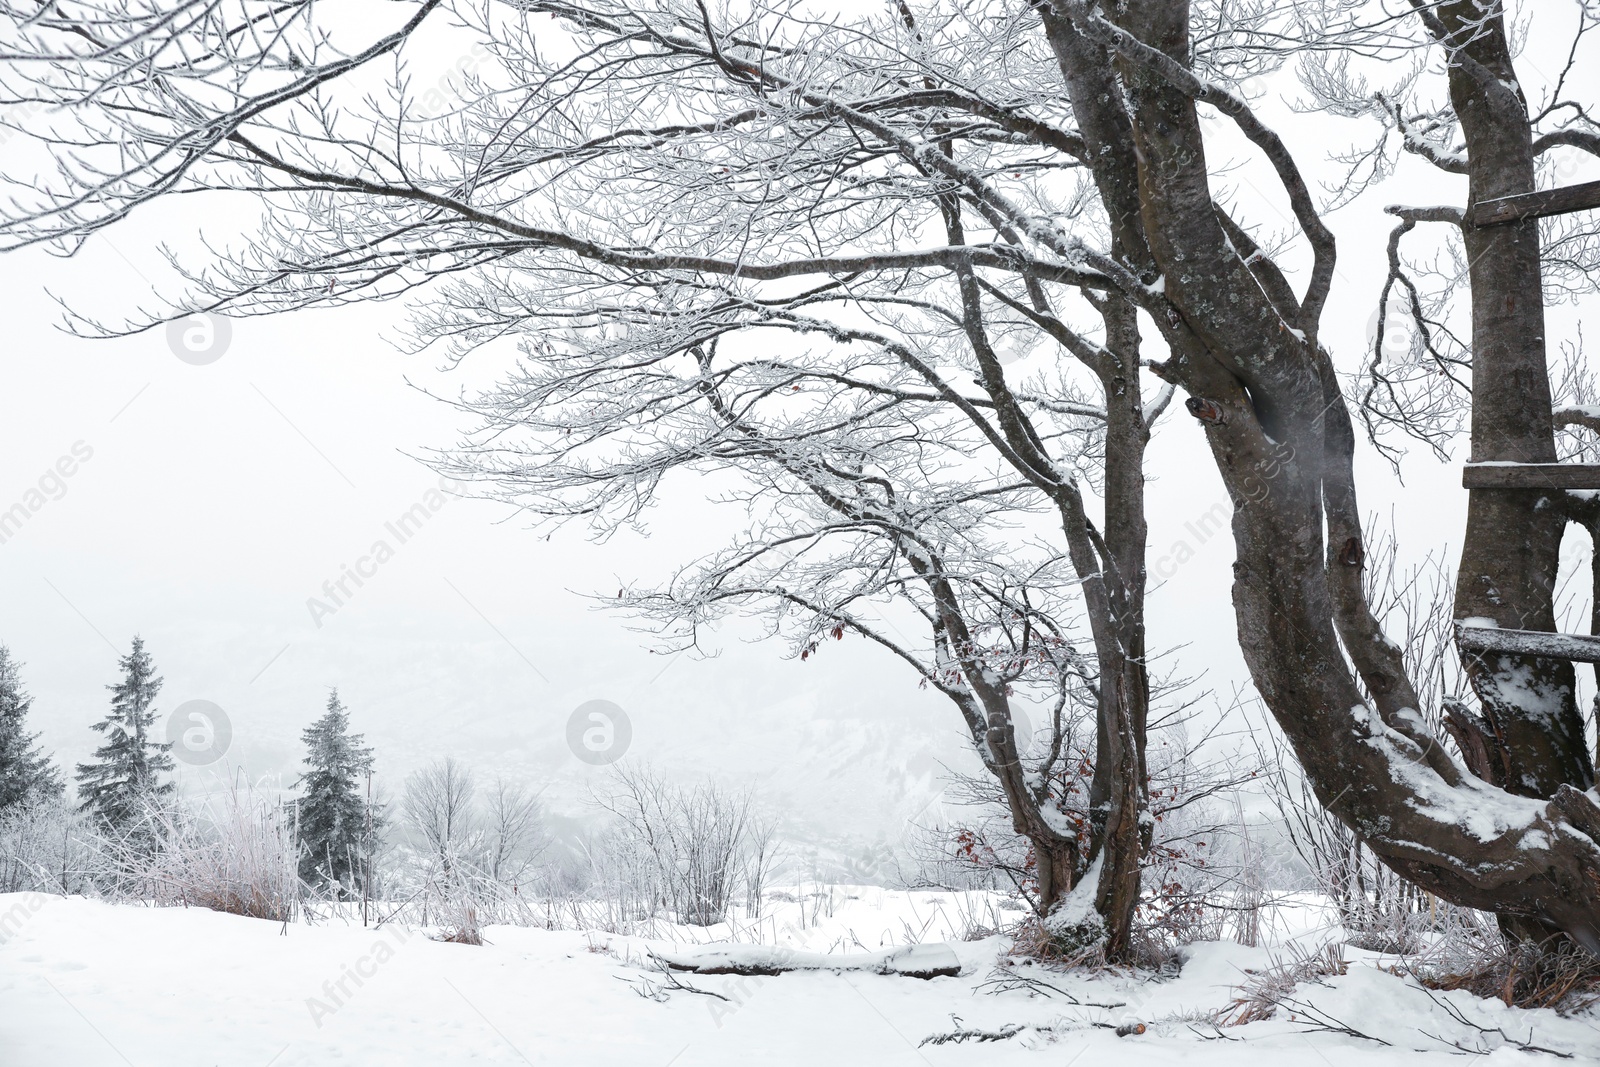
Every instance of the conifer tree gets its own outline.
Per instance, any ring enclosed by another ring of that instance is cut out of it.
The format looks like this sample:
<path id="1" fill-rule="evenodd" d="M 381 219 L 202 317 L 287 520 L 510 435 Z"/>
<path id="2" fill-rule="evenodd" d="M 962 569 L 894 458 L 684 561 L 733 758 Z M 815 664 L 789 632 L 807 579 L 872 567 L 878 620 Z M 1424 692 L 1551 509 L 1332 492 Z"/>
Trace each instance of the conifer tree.
<path id="1" fill-rule="evenodd" d="M 43 799 L 60 796 L 64 789 L 59 772 L 47 755 L 38 751 L 35 745 L 38 735 L 25 733 L 24 720 L 31 706 L 31 699 L 23 689 L 20 678 L 20 664 L 13 660 L 7 647 L 0 644 L 0 816 L 15 808 L 26 807 Z"/>
<path id="2" fill-rule="evenodd" d="M 107 830 L 123 834 L 135 828 L 143 818 L 146 801 L 173 793 L 173 783 L 159 781 L 159 774 L 174 770 L 169 744 L 154 740 L 155 700 L 163 683 L 141 638 L 135 636 L 130 654 L 118 660 L 125 677 L 119 683 L 107 687 L 112 693 L 112 707 L 106 718 L 92 727 L 106 737 L 90 763 L 77 765 L 76 771 L 82 811 L 91 815 Z"/>
<path id="3" fill-rule="evenodd" d="M 379 813 L 370 809 L 362 794 L 361 779 L 372 771 L 373 750 L 364 746 L 362 735 L 349 733 L 349 714 L 334 689 L 330 694 L 325 714 L 304 731 L 302 737 L 307 749 L 304 761 L 308 768 L 300 782 L 304 790 L 298 812 L 301 879 L 312 884 L 336 883 L 347 891 L 359 881 L 363 858 L 379 826 Z"/>

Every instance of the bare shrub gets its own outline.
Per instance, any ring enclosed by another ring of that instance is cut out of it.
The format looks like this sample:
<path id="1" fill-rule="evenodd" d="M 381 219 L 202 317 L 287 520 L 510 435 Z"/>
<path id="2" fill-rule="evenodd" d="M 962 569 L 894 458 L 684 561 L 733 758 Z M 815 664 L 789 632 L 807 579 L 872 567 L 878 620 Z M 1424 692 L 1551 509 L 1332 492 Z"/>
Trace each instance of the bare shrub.
<path id="1" fill-rule="evenodd" d="M 669 784 L 650 770 L 615 770 L 610 794 L 597 798 L 600 806 L 617 820 L 607 846 L 607 860 L 619 882 L 628 882 L 630 895 L 648 904 L 651 912 L 660 907 L 685 925 L 710 926 L 725 920 L 740 888 L 761 890 L 768 873 L 772 832 L 754 821 L 752 793 L 730 791 L 710 781 L 686 787 Z"/>
<path id="2" fill-rule="evenodd" d="M 384 863 L 385 890 L 373 904 L 382 921 L 415 922 L 441 941 L 482 945 L 484 927 L 495 924 L 592 929 L 660 936 L 675 922 L 705 926 L 725 920 L 742 893 L 750 916 L 757 918 L 780 853 L 776 826 L 755 815 L 751 796 L 708 783 L 687 789 L 670 786 L 648 773 L 619 777 L 632 791 L 616 793 L 617 825 L 598 838 L 561 849 L 557 862 L 545 858 L 553 843 L 536 795 L 525 787 L 500 780 L 480 791 L 469 768 L 445 759 L 408 780 L 401 807 L 406 840 Z M 147 804 L 142 819 L 119 838 L 93 832 L 66 807 L 13 815 L 0 825 L 0 874 L 7 888 L 102 892 L 111 899 L 170 906 L 194 906 L 280 921 L 336 913 L 342 898 L 324 899 L 297 878 L 293 810 L 262 789 L 237 779 L 200 800 Z"/>
<path id="3" fill-rule="evenodd" d="M 1038 915 L 1029 915 L 1013 927 L 1010 955 L 1070 968 L 1085 967 L 1103 967 L 1107 962 L 1101 945 L 1093 943 L 1068 947 L 1062 940 Z"/>
<path id="4" fill-rule="evenodd" d="M 753 816 L 748 823 L 742 868 L 747 915 L 751 919 L 761 919 L 763 912 L 763 903 L 769 883 L 782 855 L 781 845 L 778 838 L 776 822 L 768 818 Z"/>
<path id="5" fill-rule="evenodd" d="M 627 933 L 652 928 L 661 904 L 653 858 L 643 850 L 633 847 L 627 835 L 607 834 L 589 838 L 582 842 L 583 857 L 587 865 L 587 879 L 581 891 L 569 897 L 569 905 L 574 915 L 591 917 L 597 928 L 614 933 Z"/>
<path id="6" fill-rule="evenodd" d="M 1236 990 L 1230 1006 L 1218 1013 L 1222 1025 L 1238 1026 L 1271 1018 L 1279 1006 L 1289 998 L 1300 984 L 1315 981 L 1326 976 L 1345 974 L 1348 966 L 1340 943 L 1330 942 L 1316 948 L 1305 948 L 1291 941 L 1284 955 L 1273 955 L 1268 966 L 1259 970 L 1246 970 L 1247 980 Z"/>
<path id="7" fill-rule="evenodd" d="M 1366 950 L 1403 955 L 1420 951 L 1427 933 L 1437 925 L 1441 911 L 1460 910 L 1438 901 L 1388 868 L 1358 840 L 1355 834 L 1320 805 L 1304 778 L 1279 765 L 1266 780 L 1266 794 L 1287 827 L 1289 843 L 1309 874 L 1310 888 L 1326 899 L 1334 910 L 1350 944 Z M 1275 732 L 1263 731 L 1275 748 L 1279 744 Z"/>
<path id="8" fill-rule="evenodd" d="M 1171 958 L 1179 947 L 1201 941 L 1223 940 L 1233 929 L 1242 941 L 1256 935 L 1263 885 L 1252 867 L 1249 837 L 1236 813 L 1218 807 L 1219 794 L 1234 793 L 1260 771 L 1230 755 L 1207 760 L 1197 755 L 1200 745 L 1215 738 L 1238 707 L 1224 708 L 1210 731 L 1198 743 L 1189 741 L 1184 721 L 1161 732 L 1156 751 L 1169 754 L 1152 768 L 1151 807 L 1154 826 L 1145 869 L 1146 889 L 1137 918 L 1139 935 L 1147 961 L 1158 964 Z"/>

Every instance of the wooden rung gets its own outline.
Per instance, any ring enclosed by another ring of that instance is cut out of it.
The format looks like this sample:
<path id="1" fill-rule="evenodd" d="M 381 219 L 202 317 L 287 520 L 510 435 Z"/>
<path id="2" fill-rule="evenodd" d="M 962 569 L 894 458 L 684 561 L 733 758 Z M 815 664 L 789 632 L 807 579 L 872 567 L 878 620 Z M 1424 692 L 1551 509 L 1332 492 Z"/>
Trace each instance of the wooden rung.
<path id="1" fill-rule="evenodd" d="M 1504 197 L 1476 203 L 1467 211 L 1466 220 L 1472 226 L 1481 227 L 1497 225 L 1600 207 L 1600 181 L 1593 181 L 1572 186 Z"/>
<path id="2" fill-rule="evenodd" d="M 1591 663 L 1600 663 L 1600 636 L 1574 635 L 1547 632 L 1468 626 L 1456 622 L 1455 631 L 1457 646 L 1462 652 L 1524 655 Z"/>
<path id="3" fill-rule="evenodd" d="M 1468 489 L 1600 489 L 1600 465 L 1568 463 L 1469 463 L 1464 465 L 1462 484 Z"/>

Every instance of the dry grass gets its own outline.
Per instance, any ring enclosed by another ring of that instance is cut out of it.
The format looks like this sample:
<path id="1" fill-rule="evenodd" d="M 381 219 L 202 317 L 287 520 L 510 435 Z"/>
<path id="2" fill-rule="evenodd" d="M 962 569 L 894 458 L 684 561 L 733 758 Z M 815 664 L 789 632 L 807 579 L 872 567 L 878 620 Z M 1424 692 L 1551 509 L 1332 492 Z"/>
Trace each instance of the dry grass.
<path id="1" fill-rule="evenodd" d="M 1246 971 L 1247 979 L 1236 991 L 1230 1005 L 1217 1013 L 1220 1024 L 1226 1026 L 1238 1026 L 1271 1018 L 1280 1004 L 1293 993 L 1298 985 L 1328 976 L 1345 974 L 1349 965 L 1343 955 L 1343 946 L 1334 941 L 1315 949 L 1305 949 L 1290 943 L 1287 956 L 1273 956 L 1267 968 Z"/>
<path id="2" fill-rule="evenodd" d="M 113 896 L 149 901 L 160 906 L 195 906 L 242 916 L 281 922 L 294 918 L 301 896 L 293 835 L 283 811 L 270 794 L 258 794 L 252 785 L 236 780 L 195 807 L 175 806 L 151 810 L 145 823 L 126 837 L 100 840 L 102 852 L 112 871 L 107 880 Z"/>
<path id="3" fill-rule="evenodd" d="M 439 933 L 434 936 L 433 940 L 450 943 L 479 946 L 484 944 L 477 908 L 471 902 L 461 902 L 455 907 L 448 909 L 450 913 Z"/>
<path id="4" fill-rule="evenodd" d="M 1580 1011 L 1600 1001 L 1600 962 L 1572 945 L 1552 950 L 1530 943 L 1511 944 L 1503 940 L 1472 956 L 1431 954 L 1409 965 L 1405 971 L 1431 990 L 1466 990 L 1479 997 L 1499 999 L 1507 1005 L 1524 1008 L 1549 1008 L 1565 1014 Z"/>
<path id="5" fill-rule="evenodd" d="M 281 894 L 255 886 L 219 886 L 215 887 L 195 886 L 188 891 L 186 903 L 211 910 L 247 917 L 284 922 L 290 915 L 291 907 Z"/>
<path id="6" fill-rule="evenodd" d="M 1056 933 L 1048 929 L 1038 917 L 1030 917 L 1017 925 L 1013 932 L 1013 939 L 1009 955 L 1067 968 L 1087 967 L 1097 968 L 1107 966 L 1103 942 L 1095 942 L 1085 945 L 1067 943 Z"/>

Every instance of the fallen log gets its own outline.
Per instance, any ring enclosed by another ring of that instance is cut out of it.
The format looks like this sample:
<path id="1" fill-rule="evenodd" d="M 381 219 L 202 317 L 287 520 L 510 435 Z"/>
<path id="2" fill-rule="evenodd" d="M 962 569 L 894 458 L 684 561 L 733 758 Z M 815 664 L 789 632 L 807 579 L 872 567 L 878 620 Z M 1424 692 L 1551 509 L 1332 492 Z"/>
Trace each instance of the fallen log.
<path id="1" fill-rule="evenodd" d="M 961 964 L 953 950 L 945 943 L 908 946 L 872 953 L 831 954 L 796 950 L 781 946 L 748 945 L 685 946 L 677 950 L 652 952 L 652 956 L 669 969 L 705 975 L 773 976 L 798 971 L 864 972 L 924 979 L 959 976 Z"/>

